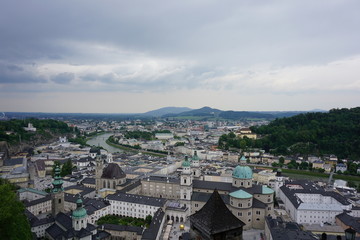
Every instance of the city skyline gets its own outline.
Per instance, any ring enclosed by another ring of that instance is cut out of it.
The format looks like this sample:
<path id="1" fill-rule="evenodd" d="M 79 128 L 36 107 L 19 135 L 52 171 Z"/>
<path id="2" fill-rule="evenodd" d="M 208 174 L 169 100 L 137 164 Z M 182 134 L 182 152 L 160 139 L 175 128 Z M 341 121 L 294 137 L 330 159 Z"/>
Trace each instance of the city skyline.
<path id="1" fill-rule="evenodd" d="M 0 2 L 0 28 L 1 32 L 0 67 L 0 112 L 48 112 L 105 113 L 139 113 L 169 106 L 199 108 L 206 106 L 223 110 L 250 111 L 281 111 L 344 108 L 357 107 L 360 100 L 360 34 L 357 30 L 360 22 L 360 17 L 357 12 L 360 6 L 359 1 L 320 1 L 308 3 L 303 1 L 277 2 L 230 1 L 225 4 L 214 1 L 184 1 L 178 2 L 158 1 L 85 1 L 67 2 L 59 1 L 45 2 L 41 1 L 23 2 L 17 1 Z"/>

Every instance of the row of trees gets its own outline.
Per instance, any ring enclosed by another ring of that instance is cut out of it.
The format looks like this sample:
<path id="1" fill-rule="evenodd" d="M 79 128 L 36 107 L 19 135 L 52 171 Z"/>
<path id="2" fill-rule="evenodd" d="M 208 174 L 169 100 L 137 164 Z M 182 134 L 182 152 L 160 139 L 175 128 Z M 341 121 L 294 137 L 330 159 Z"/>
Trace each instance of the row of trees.
<path id="1" fill-rule="evenodd" d="M 151 132 L 141 131 L 138 130 L 134 131 L 127 131 L 124 133 L 124 137 L 128 139 L 132 139 L 147 140 L 154 140 L 155 138 L 155 134 L 158 133 L 172 133 L 168 130 L 159 130 Z"/>
<path id="2" fill-rule="evenodd" d="M 112 224 L 128 226 L 149 227 L 150 224 L 152 220 L 152 216 L 150 215 L 146 216 L 146 219 L 129 217 L 124 217 L 113 215 L 107 215 L 102 217 L 97 221 L 98 226 L 99 225 L 106 224 Z"/>

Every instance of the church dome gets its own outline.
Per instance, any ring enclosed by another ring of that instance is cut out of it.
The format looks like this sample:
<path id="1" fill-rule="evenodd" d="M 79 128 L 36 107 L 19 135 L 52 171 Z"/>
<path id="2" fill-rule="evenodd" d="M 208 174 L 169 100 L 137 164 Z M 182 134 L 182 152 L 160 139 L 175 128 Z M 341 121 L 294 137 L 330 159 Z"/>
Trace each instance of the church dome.
<path id="1" fill-rule="evenodd" d="M 253 172 L 252 171 L 250 167 L 246 166 L 237 166 L 233 171 L 233 172 L 232 176 L 236 178 L 243 179 L 252 179 Z"/>
<path id="2" fill-rule="evenodd" d="M 191 160 L 194 161 L 199 161 L 200 160 L 197 154 L 197 151 L 194 151 L 194 154 Z"/>
<path id="3" fill-rule="evenodd" d="M 78 219 L 84 218 L 87 214 L 86 208 L 85 210 L 82 205 L 83 203 L 83 202 L 79 197 L 76 202 L 77 206 L 76 210 L 73 211 L 72 216 L 73 218 Z"/>
<path id="4" fill-rule="evenodd" d="M 182 163 L 182 167 L 190 167 L 191 165 L 190 161 L 188 161 L 188 157 L 186 156 L 184 161 Z"/>
<path id="5" fill-rule="evenodd" d="M 240 162 L 244 161 L 245 163 L 246 161 L 247 160 L 245 156 L 244 155 L 240 158 Z"/>
<path id="6" fill-rule="evenodd" d="M 104 167 L 103 173 L 101 177 L 101 178 L 112 179 L 118 179 L 125 178 L 126 176 L 126 175 L 123 171 L 118 164 L 114 163 L 110 163 L 105 169 Z"/>

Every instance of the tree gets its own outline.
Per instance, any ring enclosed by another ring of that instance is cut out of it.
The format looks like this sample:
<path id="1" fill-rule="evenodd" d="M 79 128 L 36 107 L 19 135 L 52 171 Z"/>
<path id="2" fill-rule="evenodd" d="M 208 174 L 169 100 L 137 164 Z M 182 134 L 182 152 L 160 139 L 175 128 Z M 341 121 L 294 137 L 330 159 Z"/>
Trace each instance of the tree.
<path id="1" fill-rule="evenodd" d="M 152 220 L 152 216 L 151 215 L 147 215 L 145 219 L 145 223 L 149 226 Z"/>
<path id="2" fill-rule="evenodd" d="M 2 239 L 12 239 L 17 240 L 28 239 L 32 239 L 32 235 L 30 225 L 24 213 L 25 209 L 24 205 L 19 201 L 17 200 L 16 195 L 14 191 L 15 187 L 5 181 L 0 181 L 0 235 Z"/>
<path id="3" fill-rule="evenodd" d="M 285 157 L 280 157 L 279 159 L 279 163 L 284 164 L 285 159 L 283 158 Z"/>
<path id="4" fill-rule="evenodd" d="M 62 165 L 60 175 L 63 177 L 67 175 L 72 174 L 73 166 L 73 165 L 70 159 L 69 159 Z"/>

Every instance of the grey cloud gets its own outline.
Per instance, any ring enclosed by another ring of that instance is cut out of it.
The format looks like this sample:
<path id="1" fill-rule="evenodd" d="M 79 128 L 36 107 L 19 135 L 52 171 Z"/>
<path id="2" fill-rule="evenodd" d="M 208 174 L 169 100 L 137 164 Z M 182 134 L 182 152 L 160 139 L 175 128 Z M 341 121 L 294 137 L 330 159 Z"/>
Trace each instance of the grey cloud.
<path id="1" fill-rule="evenodd" d="M 20 66 L 13 64 L 8 65 L 2 64 L 0 62 L 0 84 L 8 84 L 29 83 L 42 83 L 46 82 L 46 78 L 45 80 L 42 76 L 35 76 L 33 72 L 25 70 L 22 66 Z"/>
<path id="2" fill-rule="evenodd" d="M 56 76 L 51 79 L 54 82 L 60 84 L 67 84 L 76 76 L 72 73 L 66 72 L 65 73 L 61 73 L 56 75 Z"/>
<path id="3" fill-rule="evenodd" d="M 7 66 L 8 70 L 13 71 L 23 71 L 23 68 L 16 65 L 9 65 Z"/>

